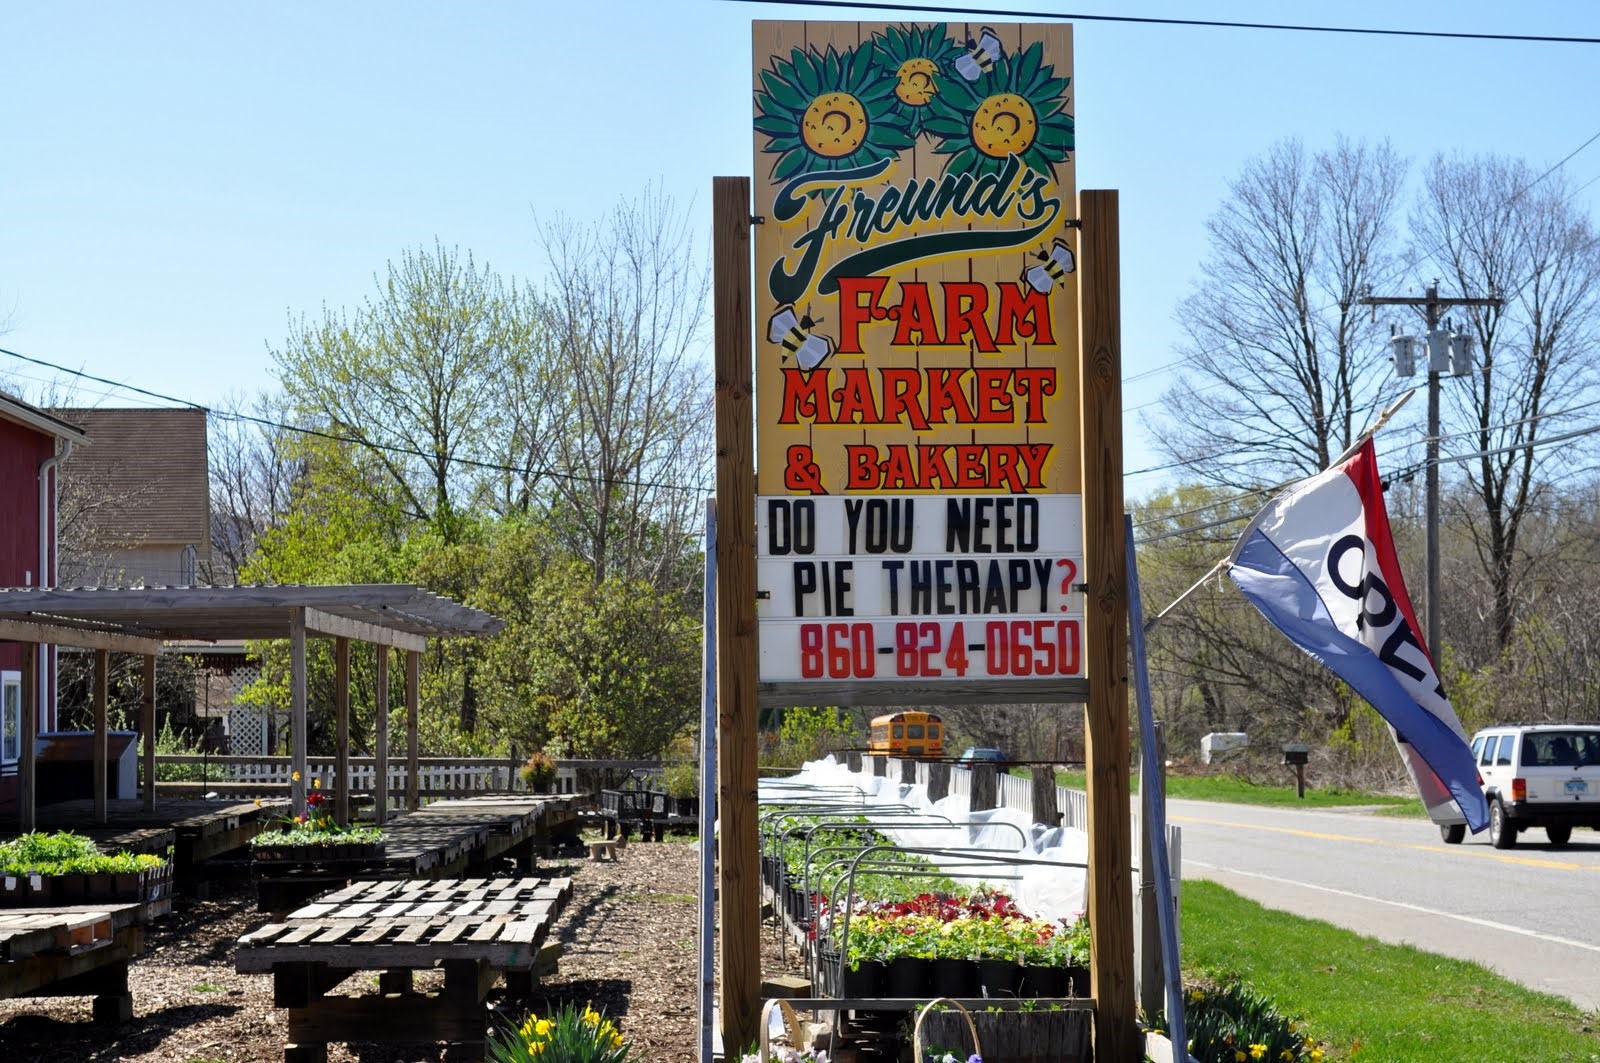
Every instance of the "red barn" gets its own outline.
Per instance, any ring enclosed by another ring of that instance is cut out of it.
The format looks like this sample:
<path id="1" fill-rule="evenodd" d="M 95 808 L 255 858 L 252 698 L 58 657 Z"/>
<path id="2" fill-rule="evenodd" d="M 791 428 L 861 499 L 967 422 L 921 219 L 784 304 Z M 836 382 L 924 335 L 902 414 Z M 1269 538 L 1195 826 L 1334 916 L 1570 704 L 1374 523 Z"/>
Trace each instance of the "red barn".
<path id="1" fill-rule="evenodd" d="M 55 586 L 58 559 L 56 550 L 57 490 L 56 465 L 70 457 L 73 447 L 88 445 L 88 436 L 79 428 L 0 392 L 0 587 Z M 0 816 L 14 807 L 21 726 L 21 656 L 32 649 L 15 643 L 0 643 Z M 40 647 L 38 732 L 42 733 L 56 729 L 53 647 Z"/>

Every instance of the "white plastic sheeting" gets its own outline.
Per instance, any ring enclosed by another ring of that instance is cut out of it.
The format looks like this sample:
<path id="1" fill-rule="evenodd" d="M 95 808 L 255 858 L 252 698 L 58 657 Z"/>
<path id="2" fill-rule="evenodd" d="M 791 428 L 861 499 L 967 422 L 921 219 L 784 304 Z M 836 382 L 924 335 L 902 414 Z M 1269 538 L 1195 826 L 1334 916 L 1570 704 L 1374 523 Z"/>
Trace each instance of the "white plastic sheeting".
<path id="1" fill-rule="evenodd" d="M 889 778 L 854 772 L 831 758 L 807 763 L 798 774 L 783 779 L 783 793 L 793 795 L 801 788 L 814 787 L 822 799 L 826 788 L 856 787 L 865 793 L 863 815 L 872 820 L 872 806 L 904 805 L 921 814 L 949 819 L 954 824 L 947 828 L 896 829 L 892 816 L 872 822 L 873 827 L 900 847 L 916 849 L 935 848 L 950 851 L 951 857 L 922 854 L 949 877 L 976 884 L 977 876 L 983 876 L 1012 897 L 1026 914 L 1047 919 L 1074 919 L 1086 909 L 1088 838 L 1084 832 L 1069 828 L 1049 828 L 1033 823 L 1027 815 L 1010 807 L 969 813 L 967 794 L 955 794 L 931 803 L 924 786 L 903 784 Z M 962 852 L 999 854 L 1048 861 L 1050 865 L 994 866 L 993 871 L 981 871 L 961 862 Z M 778 800 L 775 786 L 762 795 Z"/>

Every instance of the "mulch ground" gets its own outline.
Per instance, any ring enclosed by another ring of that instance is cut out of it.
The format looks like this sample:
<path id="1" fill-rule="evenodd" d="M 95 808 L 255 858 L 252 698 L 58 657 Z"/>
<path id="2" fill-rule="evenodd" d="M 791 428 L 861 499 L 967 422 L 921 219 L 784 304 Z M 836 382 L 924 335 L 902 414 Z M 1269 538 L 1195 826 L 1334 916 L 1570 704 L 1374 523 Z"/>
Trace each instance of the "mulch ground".
<path id="1" fill-rule="evenodd" d="M 239 879 L 215 884 L 210 901 L 180 903 L 175 913 L 150 929 L 146 951 L 129 969 L 135 1017 L 117 1028 L 92 1024 L 90 998 L 37 998 L 0 1001 L 0 1063 L 46 1060 L 208 1063 L 281 1060 L 286 1027 L 285 1011 L 273 1008 L 270 976 L 234 972 L 233 951 L 237 938 L 269 920 L 255 910 L 251 883 Z M 572 875 L 575 895 L 551 936 L 565 948 L 557 974 L 543 981 L 541 1010 L 568 1002 L 591 1004 L 615 1020 L 634 1045 L 634 1060 L 689 1063 L 696 1058 L 698 985 L 697 934 L 698 853 L 695 846 L 677 839 L 662 843 L 629 843 L 617 862 L 542 861 L 540 876 Z M 377 1063 L 442 1059 L 441 1046 L 394 1047 L 359 1044 L 330 1046 L 329 1061 Z M 376 975 L 363 972 L 339 987 L 341 993 L 375 992 Z M 771 934 L 764 938 L 764 971 L 782 969 Z M 417 988 L 428 989 L 442 974 L 418 975 Z M 491 1005 L 503 1003 L 500 989 L 490 993 Z"/>

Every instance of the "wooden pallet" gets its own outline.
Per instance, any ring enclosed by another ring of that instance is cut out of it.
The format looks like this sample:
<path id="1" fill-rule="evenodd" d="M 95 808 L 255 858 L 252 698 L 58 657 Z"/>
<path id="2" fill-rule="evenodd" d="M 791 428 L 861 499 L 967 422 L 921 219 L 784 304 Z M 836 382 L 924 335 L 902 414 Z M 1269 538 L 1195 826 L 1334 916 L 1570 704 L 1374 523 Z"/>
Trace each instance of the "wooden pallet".
<path id="1" fill-rule="evenodd" d="M 486 1030 L 485 1000 L 490 985 L 503 974 L 510 995 L 528 999 L 536 982 L 541 945 L 572 892 L 571 879 L 516 878 L 355 882 L 239 939 L 235 963 L 240 972 L 272 971 L 275 1005 L 288 1009 L 286 1062 L 324 1061 L 327 1041 L 450 1041 L 475 1058 L 481 1058 Z M 326 992 L 358 970 L 380 970 L 378 995 L 328 996 Z M 440 967 L 445 971 L 444 989 L 436 993 L 418 993 L 412 989 L 412 971 Z"/>
<path id="2" fill-rule="evenodd" d="M 283 963 L 324 963 L 340 969 L 390 969 L 428 967 L 439 961 L 480 961 L 497 970 L 532 969 L 545 936 L 571 894 L 571 880 L 526 878 L 361 882 L 335 892 L 241 938 L 235 959 L 240 972 L 267 971 Z"/>

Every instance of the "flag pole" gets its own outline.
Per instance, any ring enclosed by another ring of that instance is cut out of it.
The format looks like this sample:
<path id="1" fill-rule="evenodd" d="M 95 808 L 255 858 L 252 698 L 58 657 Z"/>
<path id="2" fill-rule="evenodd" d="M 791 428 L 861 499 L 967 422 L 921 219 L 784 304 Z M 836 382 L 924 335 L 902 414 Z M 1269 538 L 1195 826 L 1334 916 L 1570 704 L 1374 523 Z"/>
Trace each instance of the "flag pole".
<path id="1" fill-rule="evenodd" d="M 1374 422 L 1360 433 L 1344 451 L 1326 467 L 1331 468 L 1351 457 L 1365 442 L 1382 429 L 1420 388 L 1414 387 L 1404 392 L 1389 406 L 1380 411 Z M 1220 560 L 1167 606 L 1159 611 L 1144 625 L 1143 630 L 1146 635 L 1154 631 L 1163 619 L 1195 591 L 1230 564 L 1232 557 L 1231 551 L 1229 556 Z"/>

